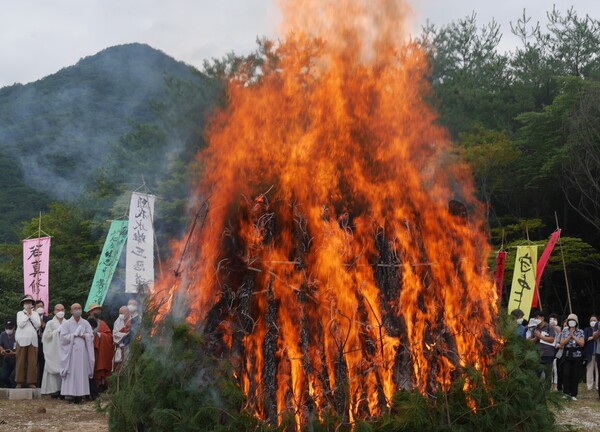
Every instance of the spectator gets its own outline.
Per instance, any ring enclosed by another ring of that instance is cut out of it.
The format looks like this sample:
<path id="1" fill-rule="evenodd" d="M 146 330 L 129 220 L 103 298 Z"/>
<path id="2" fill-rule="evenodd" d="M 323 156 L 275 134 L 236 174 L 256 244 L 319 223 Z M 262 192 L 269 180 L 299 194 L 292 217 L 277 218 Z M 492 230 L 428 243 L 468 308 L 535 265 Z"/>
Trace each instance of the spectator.
<path id="1" fill-rule="evenodd" d="M 587 389 L 591 391 L 594 387 L 598 391 L 598 373 L 595 355 L 596 353 L 596 341 L 593 337 L 594 329 L 598 322 L 598 317 L 595 315 L 591 315 L 589 322 L 589 327 L 584 328 L 584 334 L 585 342 L 583 356 L 586 363 L 586 381 Z"/>
<path id="2" fill-rule="evenodd" d="M 555 335 L 555 342 L 554 344 L 557 349 L 553 362 L 552 367 L 552 391 L 557 391 L 559 384 L 559 371 L 558 364 L 562 355 L 562 350 L 558 349 L 562 330 L 558 324 L 559 320 L 559 316 L 555 313 L 551 313 L 549 317 L 549 325 L 554 329 Z"/>
<path id="3" fill-rule="evenodd" d="M 41 390 L 42 394 L 49 394 L 52 398 L 56 398 L 60 397 L 60 393 L 62 382 L 60 374 L 60 327 L 64 321 L 65 312 L 63 304 L 56 304 L 54 308 L 54 317 L 46 325 L 42 336 L 45 361 Z"/>
<path id="4" fill-rule="evenodd" d="M 16 366 L 16 350 L 15 327 L 14 322 L 9 320 L 5 325 L 5 330 L 0 335 L 0 354 L 3 359 L 2 376 L 2 380 L 8 388 L 15 388 L 14 373 Z"/>
<path id="5" fill-rule="evenodd" d="M 563 378 L 563 391 L 566 396 L 570 396 L 573 400 L 577 400 L 578 386 L 581 371 L 583 354 L 582 349 L 585 342 L 583 330 L 579 329 L 579 323 L 577 315 L 571 313 L 567 318 L 567 322 L 568 328 L 563 329 L 561 336 L 560 347 L 564 349 L 562 358 Z"/>
<path id="6" fill-rule="evenodd" d="M 41 387 L 43 376 L 45 361 L 45 354 L 44 354 L 42 337 L 46 324 L 50 319 L 48 315 L 45 314 L 45 303 L 41 300 L 37 300 L 35 303 L 35 312 L 39 315 L 40 319 L 40 327 L 37 332 L 38 334 L 38 346 L 37 381 L 37 386 Z"/>
<path id="7" fill-rule="evenodd" d="M 32 388 L 36 388 L 37 376 L 37 363 L 38 337 L 37 330 L 40 328 L 41 322 L 39 314 L 33 311 L 34 304 L 34 300 L 30 295 L 26 295 L 20 302 L 24 310 L 17 312 L 16 347 L 16 388 L 22 388 L 24 384 Z"/>
<path id="8" fill-rule="evenodd" d="M 511 316 L 515 321 L 517 325 L 516 331 L 520 336 L 525 337 L 526 335 L 526 328 L 523 324 L 524 314 L 522 310 L 518 309 L 514 309 L 510 314 Z"/>
<path id="9" fill-rule="evenodd" d="M 529 340 L 536 344 L 540 353 L 542 363 L 546 364 L 546 370 L 543 377 L 548 379 L 548 387 L 550 387 L 552 367 L 556 352 L 555 343 L 555 330 L 547 321 L 548 314 L 542 310 L 535 313 L 535 319 L 530 320 L 528 327 L 530 335 Z"/>

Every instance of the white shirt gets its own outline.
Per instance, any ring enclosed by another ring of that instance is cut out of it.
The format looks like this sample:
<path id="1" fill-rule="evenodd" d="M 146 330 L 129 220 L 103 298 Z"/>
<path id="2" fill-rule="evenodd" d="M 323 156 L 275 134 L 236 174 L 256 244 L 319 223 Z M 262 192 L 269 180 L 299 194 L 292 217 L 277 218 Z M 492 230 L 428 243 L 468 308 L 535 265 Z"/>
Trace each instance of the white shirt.
<path id="1" fill-rule="evenodd" d="M 38 348 L 38 339 L 37 330 L 41 324 L 39 314 L 33 311 L 30 317 L 23 311 L 19 311 L 17 314 L 17 327 L 15 335 L 16 342 L 22 347 L 31 345 Z"/>

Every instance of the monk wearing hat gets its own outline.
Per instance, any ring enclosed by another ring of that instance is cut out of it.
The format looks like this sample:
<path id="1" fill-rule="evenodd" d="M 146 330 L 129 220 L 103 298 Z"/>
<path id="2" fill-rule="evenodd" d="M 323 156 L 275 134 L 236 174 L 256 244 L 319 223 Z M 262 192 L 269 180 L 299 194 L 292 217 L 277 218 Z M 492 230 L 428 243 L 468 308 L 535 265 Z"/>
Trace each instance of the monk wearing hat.
<path id="1" fill-rule="evenodd" d="M 114 354 L 114 347 L 112 333 L 108 325 L 102 320 L 99 317 L 102 311 L 102 307 L 96 303 L 91 303 L 88 308 L 88 317 L 96 319 L 97 325 L 94 329 L 94 346 L 95 358 L 94 379 L 98 389 L 106 389 L 108 386 L 108 377 L 110 376 L 112 368 L 112 361 Z"/>

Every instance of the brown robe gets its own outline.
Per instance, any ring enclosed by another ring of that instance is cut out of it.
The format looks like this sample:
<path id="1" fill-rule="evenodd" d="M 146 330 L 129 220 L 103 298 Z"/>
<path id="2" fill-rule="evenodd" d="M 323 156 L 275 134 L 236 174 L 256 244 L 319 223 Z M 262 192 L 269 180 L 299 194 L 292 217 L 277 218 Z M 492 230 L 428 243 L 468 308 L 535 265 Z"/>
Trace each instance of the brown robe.
<path id="1" fill-rule="evenodd" d="M 107 380 L 111 373 L 112 367 L 112 361 L 114 353 L 114 347 L 112 333 L 107 324 L 102 319 L 97 319 L 98 325 L 97 333 L 94 337 L 95 366 L 94 371 L 94 378 L 98 387 L 103 386 L 107 387 L 108 385 Z"/>

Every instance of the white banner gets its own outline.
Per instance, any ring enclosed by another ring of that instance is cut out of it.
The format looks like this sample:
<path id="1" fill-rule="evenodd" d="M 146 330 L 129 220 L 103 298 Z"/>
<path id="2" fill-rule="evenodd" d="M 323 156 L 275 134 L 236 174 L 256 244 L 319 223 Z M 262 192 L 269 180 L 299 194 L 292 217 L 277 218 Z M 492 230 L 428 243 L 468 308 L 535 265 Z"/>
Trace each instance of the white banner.
<path id="1" fill-rule="evenodd" d="M 146 292 L 152 292 L 154 288 L 154 230 L 153 226 L 154 208 L 155 197 L 151 195 L 134 192 L 131 198 L 128 228 L 126 259 L 126 281 L 125 292 L 131 293 Z"/>

